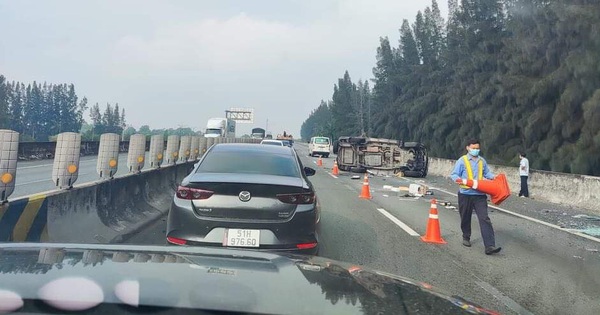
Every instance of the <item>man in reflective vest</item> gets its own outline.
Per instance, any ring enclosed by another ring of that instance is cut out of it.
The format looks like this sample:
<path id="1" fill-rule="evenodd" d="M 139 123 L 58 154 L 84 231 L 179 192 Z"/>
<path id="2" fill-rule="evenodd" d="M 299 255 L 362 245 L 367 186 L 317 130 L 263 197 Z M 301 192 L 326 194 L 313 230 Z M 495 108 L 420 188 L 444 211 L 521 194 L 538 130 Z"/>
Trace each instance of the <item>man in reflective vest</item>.
<path id="1" fill-rule="evenodd" d="M 485 248 L 485 254 L 490 255 L 500 252 L 501 247 L 496 247 L 493 227 L 490 219 L 488 213 L 487 197 L 485 193 L 475 190 L 461 184 L 458 196 L 459 211 L 461 219 L 461 228 L 463 236 L 463 246 L 471 247 L 470 239 L 471 235 L 471 220 L 474 209 L 478 219 Z M 491 180 L 496 176 L 489 170 L 486 160 L 479 156 L 480 148 L 479 140 L 473 139 L 468 141 L 466 146 L 467 154 L 458 159 L 451 175 L 452 180 L 456 182 L 457 179 L 469 179 L 474 180 L 476 175 L 478 180 L 486 179 Z"/>

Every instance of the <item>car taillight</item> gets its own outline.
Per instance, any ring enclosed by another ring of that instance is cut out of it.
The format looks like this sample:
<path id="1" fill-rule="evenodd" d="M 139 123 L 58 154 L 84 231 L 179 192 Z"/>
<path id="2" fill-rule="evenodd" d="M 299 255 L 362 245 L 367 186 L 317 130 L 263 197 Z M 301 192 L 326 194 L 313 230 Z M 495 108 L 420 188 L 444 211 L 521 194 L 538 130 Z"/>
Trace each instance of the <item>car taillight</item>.
<path id="1" fill-rule="evenodd" d="M 313 203 L 315 199 L 315 195 L 311 192 L 311 193 L 288 194 L 278 194 L 277 197 L 280 201 L 285 203 L 292 204 L 309 204 Z"/>
<path id="2" fill-rule="evenodd" d="M 192 188 L 185 187 L 183 186 L 179 186 L 176 193 L 177 197 L 181 199 L 190 200 L 198 200 L 207 199 L 211 197 L 214 193 L 215 192 L 210 191 Z"/>
<path id="3" fill-rule="evenodd" d="M 167 241 L 172 244 L 179 245 L 186 245 L 187 241 L 186 240 L 173 237 L 167 237 Z"/>
<path id="4" fill-rule="evenodd" d="M 318 243 L 314 242 L 310 243 L 305 243 L 297 244 L 296 247 L 301 250 L 304 249 L 309 249 L 314 248 L 316 247 Z"/>

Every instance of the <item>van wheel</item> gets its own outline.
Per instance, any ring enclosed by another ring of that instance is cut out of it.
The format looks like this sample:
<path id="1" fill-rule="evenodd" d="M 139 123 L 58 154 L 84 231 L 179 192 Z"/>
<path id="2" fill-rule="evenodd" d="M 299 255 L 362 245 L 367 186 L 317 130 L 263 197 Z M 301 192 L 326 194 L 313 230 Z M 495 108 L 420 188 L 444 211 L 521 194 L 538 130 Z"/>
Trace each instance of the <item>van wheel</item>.
<path id="1" fill-rule="evenodd" d="M 325 154 L 324 157 L 327 158 L 329 157 L 329 154 Z"/>

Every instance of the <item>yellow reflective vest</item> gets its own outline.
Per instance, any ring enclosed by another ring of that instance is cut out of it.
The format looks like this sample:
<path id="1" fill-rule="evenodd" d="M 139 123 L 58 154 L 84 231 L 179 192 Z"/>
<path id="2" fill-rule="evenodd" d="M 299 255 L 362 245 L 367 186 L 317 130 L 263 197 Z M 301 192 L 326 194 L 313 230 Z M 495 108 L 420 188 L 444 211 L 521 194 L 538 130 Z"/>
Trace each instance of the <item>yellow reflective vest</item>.
<path id="1" fill-rule="evenodd" d="M 472 180 L 474 179 L 473 174 L 473 172 L 468 156 L 464 154 L 463 159 L 464 163 L 467 173 L 468 178 L 466 179 Z M 483 177 L 483 161 L 480 157 L 478 163 L 478 175 L 477 179 L 482 181 Z M 460 185 L 461 188 L 467 189 L 471 189 L 472 188 L 465 185 Z"/>

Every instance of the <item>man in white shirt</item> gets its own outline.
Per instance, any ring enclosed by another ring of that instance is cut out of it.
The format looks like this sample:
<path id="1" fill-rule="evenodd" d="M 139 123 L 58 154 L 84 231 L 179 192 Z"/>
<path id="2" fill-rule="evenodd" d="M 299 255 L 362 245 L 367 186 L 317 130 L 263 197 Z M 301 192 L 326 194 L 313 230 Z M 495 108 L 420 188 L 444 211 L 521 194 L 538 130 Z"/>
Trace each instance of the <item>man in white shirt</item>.
<path id="1" fill-rule="evenodd" d="M 519 193 L 519 197 L 529 197 L 528 185 L 529 167 L 529 162 L 524 152 L 520 152 L 522 153 L 519 153 L 520 163 L 519 171 L 521 179 L 521 189 Z"/>

